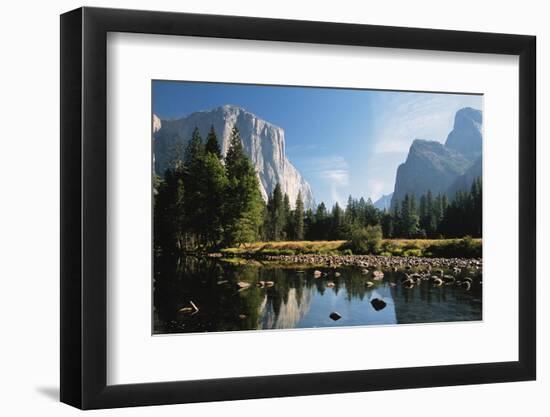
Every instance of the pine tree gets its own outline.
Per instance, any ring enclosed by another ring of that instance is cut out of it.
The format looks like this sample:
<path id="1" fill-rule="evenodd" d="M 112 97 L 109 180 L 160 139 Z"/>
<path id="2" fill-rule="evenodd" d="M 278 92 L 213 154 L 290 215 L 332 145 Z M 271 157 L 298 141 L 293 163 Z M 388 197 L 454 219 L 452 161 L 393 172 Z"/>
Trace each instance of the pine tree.
<path id="1" fill-rule="evenodd" d="M 190 167 L 194 163 L 204 154 L 204 147 L 200 133 L 196 126 L 187 145 L 184 152 L 184 163 L 186 167 Z"/>
<path id="2" fill-rule="evenodd" d="M 207 138 L 205 147 L 205 151 L 206 153 L 210 153 L 214 154 L 219 160 L 221 157 L 221 150 L 219 146 L 216 134 L 214 128 L 213 124 L 207 136 Z"/>
<path id="3" fill-rule="evenodd" d="M 295 205 L 293 226 L 294 226 L 293 238 L 299 241 L 304 239 L 304 207 L 302 199 L 301 192 L 299 192 L 296 201 Z"/>
<path id="4" fill-rule="evenodd" d="M 225 212 L 225 196 L 228 185 L 228 181 L 225 168 L 221 161 L 215 153 L 207 152 L 204 158 L 202 166 L 202 178 L 204 193 L 201 200 L 205 207 L 200 211 L 203 216 L 200 220 L 202 228 L 201 232 L 205 244 L 209 247 L 215 247 L 219 245 L 223 239 Z"/>
<path id="5" fill-rule="evenodd" d="M 402 229 L 401 231 L 404 237 L 410 238 L 413 237 L 417 237 L 419 233 L 419 221 L 418 216 L 416 213 L 416 205 L 414 195 L 406 194 L 402 202 L 401 211 L 401 223 Z"/>
<path id="6" fill-rule="evenodd" d="M 229 244 L 241 244 L 253 241 L 258 238 L 259 231 L 264 214 L 264 204 L 259 189 L 259 184 L 255 170 L 249 159 L 244 152 L 239 131 L 235 126 L 231 133 L 230 146 L 225 160 L 228 182 L 227 191 L 225 197 L 226 202 L 225 229 L 225 241 Z"/>
<path id="7" fill-rule="evenodd" d="M 289 240 L 291 236 L 292 232 L 292 220 L 290 202 L 288 195 L 285 192 L 283 200 L 283 233 L 282 240 Z"/>
<path id="8" fill-rule="evenodd" d="M 373 226 L 379 224 L 380 222 L 378 211 L 374 206 L 373 202 L 369 197 L 366 202 L 361 197 L 360 204 L 362 200 L 363 201 L 362 206 L 364 206 L 363 210 L 364 212 L 364 227 L 369 225 Z"/>
<path id="9" fill-rule="evenodd" d="M 392 215 L 384 210 L 381 217 L 381 223 L 383 234 L 386 238 L 393 238 L 394 236 L 394 220 Z"/>
<path id="10" fill-rule="evenodd" d="M 191 138 L 187 144 L 184 154 L 183 179 L 185 184 L 185 213 L 186 247 L 196 247 L 202 243 L 201 232 L 205 224 L 205 217 L 204 208 L 205 204 L 204 199 L 206 191 L 204 183 L 203 170 L 204 146 L 198 128 L 195 128 Z"/>
<path id="11" fill-rule="evenodd" d="M 393 236 L 396 237 L 401 236 L 403 228 L 401 218 L 400 219 L 399 203 L 396 201 L 393 206 L 391 215 L 392 219 L 393 227 Z"/>
<path id="12" fill-rule="evenodd" d="M 270 239 L 276 241 L 283 239 L 287 220 L 286 209 L 290 210 L 290 207 L 285 207 L 285 203 L 280 184 L 277 182 L 272 194 L 269 198 L 267 207 L 268 217 L 268 227 Z"/>
<path id="13" fill-rule="evenodd" d="M 173 254 L 177 253 L 183 249 L 185 245 L 184 202 L 184 189 L 182 168 L 174 170 L 166 169 L 164 179 L 159 182 L 155 199 L 153 216 L 154 238 L 154 247 L 156 252 L 160 254 Z"/>
<path id="14" fill-rule="evenodd" d="M 347 203 L 345 210 L 346 221 L 352 224 L 355 222 L 357 216 L 356 209 L 356 205 L 351 195 L 349 195 Z"/>
<path id="15" fill-rule="evenodd" d="M 443 216 L 448 206 L 448 198 L 446 194 L 443 194 L 441 198 L 441 215 Z"/>
<path id="16" fill-rule="evenodd" d="M 434 203 L 432 193 L 429 189 L 426 196 L 426 214 L 427 218 L 426 225 L 426 232 L 428 237 L 434 237 L 438 227 L 438 219 L 435 212 L 434 207 Z"/>
<path id="17" fill-rule="evenodd" d="M 327 240 L 327 210 L 323 201 L 318 206 L 315 215 L 315 220 L 314 239 L 319 240 Z"/>
<path id="18" fill-rule="evenodd" d="M 340 240 L 343 236 L 344 214 L 337 201 L 332 209 L 331 214 L 331 225 L 328 237 L 331 240 Z"/>
<path id="19" fill-rule="evenodd" d="M 429 220 L 427 204 L 427 198 L 426 194 L 422 194 L 420 198 L 420 202 L 418 214 L 420 231 L 425 235 L 427 232 Z"/>
<path id="20" fill-rule="evenodd" d="M 315 226 L 316 228 L 315 221 L 315 216 L 312 209 L 310 208 L 309 208 L 305 211 L 304 216 L 304 239 L 309 240 L 314 240 Z"/>
<path id="21" fill-rule="evenodd" d="M 474 181 L 472 188 L 473 204 L 473 231 L 472 235 L 476 237 L 482 237 L 482 181 L 481 177 L 477 177 Z"/>

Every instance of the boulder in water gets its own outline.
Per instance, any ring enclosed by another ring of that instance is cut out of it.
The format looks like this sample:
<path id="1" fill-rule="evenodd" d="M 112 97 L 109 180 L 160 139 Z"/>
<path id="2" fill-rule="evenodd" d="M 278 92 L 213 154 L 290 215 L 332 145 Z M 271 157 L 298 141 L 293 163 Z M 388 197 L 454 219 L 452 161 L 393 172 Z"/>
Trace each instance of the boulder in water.
<path id="1" fill-rule="evenodd" d="M 376 311 L 379 311 L 385 308 L 387 304 L 386 302 L 378 298 L 375 298 L 371 300 L 371 304 Z"/>
<path id="2" fill-rule="evenodd" d="M 251 285 L 250 283 L 242 281 L 239 281 L 237 284 L 238 287 L 242 290 L 249 288 Z"/>
<path id="3" fill-rule="evenodd" d="M 332 312 L 329 316 L 332 320 L 336 321 L 342 318 L 342 316 L 337 312 Z"/>

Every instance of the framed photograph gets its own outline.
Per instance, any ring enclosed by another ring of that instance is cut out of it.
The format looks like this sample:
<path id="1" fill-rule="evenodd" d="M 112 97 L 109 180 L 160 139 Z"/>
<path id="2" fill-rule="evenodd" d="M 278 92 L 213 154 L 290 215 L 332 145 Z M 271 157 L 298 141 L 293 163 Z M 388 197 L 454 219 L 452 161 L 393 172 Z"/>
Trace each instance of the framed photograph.
<path id="1" fill-rule="evenodd" d="M 531 36 L 226 16 L 93 8 L 84 7 L 61 15 L 61 401 L 85 409 L 534 380 L 536 375 L 535 258 L 536 235 L 535 138 L 535 37 Z"/>

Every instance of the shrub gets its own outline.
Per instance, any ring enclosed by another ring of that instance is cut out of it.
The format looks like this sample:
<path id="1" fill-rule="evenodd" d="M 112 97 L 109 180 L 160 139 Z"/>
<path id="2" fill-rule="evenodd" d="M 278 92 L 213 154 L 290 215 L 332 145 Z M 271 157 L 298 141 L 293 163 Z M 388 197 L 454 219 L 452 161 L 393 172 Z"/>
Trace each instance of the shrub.
<path id="1" fill-rule="evenodd" d="M 430 253 L 435 257 L 454 257 L 477 258 L 482 257 L 482 243 L 473 239 L 469 236 L 467 236 L 462 239 L 457 239 L 441 242 L 434 243 L 426 248 L 426 252 Z"/>
<path id="2" fill-rule="evenodd" d="M 403 253 L 403 249 L 399 247 L 396 246 L 391 252 L 392 255 L 397 256 L 401 256 Z"/>
<path id="3" fill-rule="evenodd" d="M 353 251 L 351 249 L 347 248 L 342 251 L 342 255 L 348 256 L 353 255 Z"/>
<path id="4" fill-rule="evenodd" d="M 408 249 L 403 252 L 403 254 L 404 256 L 409 257 L 409 256 L 416 257 L 421 257 L 422 255 L 422 250 L 420 249 Z"/>
<path id="5" fill-rule="evenodd" d="M 398 248 L 398 247 L 395 243 L 390 240 L 387 240 L 382 243 L 382 251 L 386 252 L 393 253 L 394 250 Z"/>
<path id="6" fill-rule="evenodd" d="M 421 247 L 415 242 L 417 241 L 410 241 L 412 242 L 408 242 L 403 246 L 403 250 L 407 251 L 408 250 L 414 250 L 421 249 Z"/>
<path id="7" fill-rule="evenodd" d="M 348 247 L 356 254 L 375 254 L 379 252 L 381 248 L 382 238 L 382 227 L 378 225 L 376 226 L 368 226 L 363 229 L 357 229 L 353 231 Z"/>

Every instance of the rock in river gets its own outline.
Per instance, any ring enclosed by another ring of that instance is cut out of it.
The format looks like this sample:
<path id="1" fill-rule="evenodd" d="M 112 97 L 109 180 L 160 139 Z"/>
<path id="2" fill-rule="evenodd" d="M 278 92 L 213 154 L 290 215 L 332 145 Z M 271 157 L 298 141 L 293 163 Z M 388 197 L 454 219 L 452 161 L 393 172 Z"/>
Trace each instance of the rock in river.
<path id="1" fill-rule="evenodd" d="M 241 289 L 246 289 L 250 287 L 251 285 L 250 283 L 242 281 L 239 281 L 237 284 L 237 286 Z"/>
<path id="2" fill-rule="evenodd" d="M 387 304 L 386 302 L 380 299 L 376 298 L 375 298 L 371 300 L 371 304 L 376 311 L 379 311 L 385 308 Z"/>
<path id="3" fill-rule="evenodd" d="M 442 285 L 443 284 L 443 280 L 441 278 L 437 277 L 434 279 L 433 280 L 433 284 L 434 286 L 438 286 L 438 287 Z"/>
<path id="4" fill-rule="evenodd" d="M 343 317 L 337 312 L 332 312 L 329 316 L 332 320 L 336 321 L 340 319 L 341 318 Z"/>

